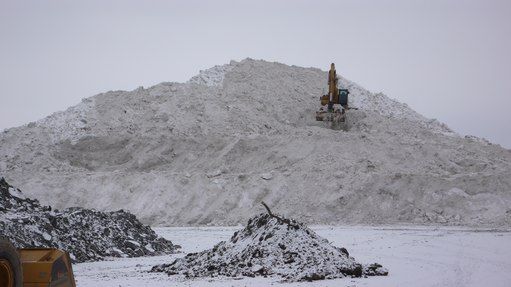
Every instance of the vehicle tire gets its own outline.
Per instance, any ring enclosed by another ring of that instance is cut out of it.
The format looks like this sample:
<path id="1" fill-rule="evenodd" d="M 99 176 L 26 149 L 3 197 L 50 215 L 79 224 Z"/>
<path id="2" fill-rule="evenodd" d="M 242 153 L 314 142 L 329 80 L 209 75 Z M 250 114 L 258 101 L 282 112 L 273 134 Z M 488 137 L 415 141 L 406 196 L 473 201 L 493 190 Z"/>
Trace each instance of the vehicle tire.
<path id="1" fill-rule="evenodd" d="M 0 238 L 0 287 L 22 287 L 23 282 L 22 273 L 22 269 L 20 260 L 19 255 L 15 247 L 7 240 L 3 238 Z"/>

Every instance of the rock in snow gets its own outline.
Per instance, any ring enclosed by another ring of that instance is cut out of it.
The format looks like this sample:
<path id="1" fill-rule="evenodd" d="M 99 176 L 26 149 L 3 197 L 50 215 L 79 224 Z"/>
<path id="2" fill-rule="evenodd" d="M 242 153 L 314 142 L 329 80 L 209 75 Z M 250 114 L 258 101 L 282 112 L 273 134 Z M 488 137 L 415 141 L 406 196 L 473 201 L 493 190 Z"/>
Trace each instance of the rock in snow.
<path id="1" fill-rule="evenodd" d="M 8 184 L 4 179 L 0 177 L 0 235 L 9 239 L 17 248 L 38 247 L 55 247 L 69 252 L 70 256 L 74 262 L 94 261 L 101 260 L 105 257 L 132 257 L 158 255 L 174 253 L 179 246 L 174 245 L 169 241 L 160 237 L 148 226 L 142 225 L 134 215 L 122 210 L 114 212 L 103 212 L 75 207 L 61 211 L 53 210 L 48 206 L 41 206 L 37 200 L 11 195 L 14 189 L 19 196 L 22 192 Z"/>
<path id="2" fill-rule="evenodd" d="M 230 277 L 247 276 L 251 277 L 273 275 L 280 276 L 286 281 L 310 281 L 314 280 L 338 278 L 349 276 L 356 277 L 367 276 L 388 275 L 387 269 L 376 263 L 364 266 L 351 257 L 346 249 L 333 246 L 326 240 L 304 225 L 293 220 L 271 216 L 267 214 L 261 214 L 249 219 L 245 228 L 234 233 L 229 241 L 223 241 L 215 245 L 212 249 L 196 253 L 191 253 L 168 264 L 157 265 L 152 268 L 152 272 L 165 272 L 170 275 L 182 274 L 187 277 L 226 276 Z"/>
<path id="3" fill-rule="evenodd" d="M 472 137 L 461 137 L 439 122 L 425 118 L 409 107 L 380 93 L 373 93 L 341 77 L 339 83 L 350 90 L 349 105 L 359 110 L 348 110 L 346 131 L 332 130 L 314 118 L 319 105 L 319 98 L 327 89 L 327 73 L 321 70 L 248 59 L 203 71 L 186 83 L 164 83 L 131 91 L 111 91 L 87 98 L 77 105 L 30 124 L 0 132 L 0 172 L 8 181 L 24 190 L 25 194 L 57 208 L 76 206 L 106 210 L 128 209 L 144 222 L 156 225 L 234 225 L 247 221 L 262 200 L 284 213 L 305 223 L 326 224 L 390 224 L 399 223 L 510 226 L 511 219 L 511 152 L 497 145 Z M 337 63 L 338 75 L 343 73 L 342 63 Z"/>

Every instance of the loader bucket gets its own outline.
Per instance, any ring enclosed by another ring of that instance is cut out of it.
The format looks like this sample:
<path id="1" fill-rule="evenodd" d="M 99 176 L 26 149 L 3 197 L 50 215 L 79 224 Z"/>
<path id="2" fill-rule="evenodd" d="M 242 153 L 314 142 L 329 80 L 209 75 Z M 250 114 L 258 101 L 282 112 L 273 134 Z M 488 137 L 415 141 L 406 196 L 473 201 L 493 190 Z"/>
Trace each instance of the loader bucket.
<path id="1" fill-rule="evenodd" d="M 70 259 L 68 253 L 61 250 L 50 248 L 36 248 L 34 249 L 19 249 L 19 251 L 23 272 L 23 286 L 27 287 L 32 286 L 69 287 L 76 287 Z"/>
<path id="2" fill-rule="evenodd" d="M 18 252 L 15 248 L 6 238 L 0 237 L 0 287 L 22 287 L 23 282 L 22 273 L 22 269 Z"/>

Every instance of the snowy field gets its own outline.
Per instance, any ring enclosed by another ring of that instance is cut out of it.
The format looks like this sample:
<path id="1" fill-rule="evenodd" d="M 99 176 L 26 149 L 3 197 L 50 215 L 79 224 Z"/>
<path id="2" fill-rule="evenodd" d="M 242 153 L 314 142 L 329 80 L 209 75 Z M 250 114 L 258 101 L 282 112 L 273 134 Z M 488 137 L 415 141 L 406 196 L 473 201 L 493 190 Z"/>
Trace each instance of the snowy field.
<path id="1" fill-rule="evenodd" d="M 390 273 L 387 277 L 360 278 L 356 279 L 349 278 L 299 283 L 280 283 L 278 278 L 211 278 L 187 280 L 181 277 L 170 277 L 163 273 L 147 273 L 153 265 L 172 262 L 173 258 L 182 256 L 186 253 L 199 251 L 210 248 L 219 241 L 228 239 L 239 227 L 173 228 L 155 228 L 157 233 L 177 244 L 181 245 L 183 253 L 169 256 L 146 257 L 77 264 L 73 266 L 78 287 L 99 286 L 274 286 L 453 286 L 511 286 L 511 231 L 457 228 L 413 227 L 340 227 L 316 226 L 312 229 L 338 246 L 345 247 L 355 259 L 363 263 L 377 262 L 388 268 Z"/>

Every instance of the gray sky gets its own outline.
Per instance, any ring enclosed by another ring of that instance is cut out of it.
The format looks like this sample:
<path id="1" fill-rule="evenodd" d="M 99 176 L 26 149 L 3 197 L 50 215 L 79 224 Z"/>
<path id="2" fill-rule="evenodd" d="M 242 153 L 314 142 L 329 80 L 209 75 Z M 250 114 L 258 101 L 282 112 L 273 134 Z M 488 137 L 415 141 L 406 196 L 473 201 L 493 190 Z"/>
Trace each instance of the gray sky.
<path id="1" fill-rule="evenodd" d="M 511 1 L 260 1 L 93 1 L 0 1 L 0 129 L 24 124 L 76 104 L 83 98 L 109 90 L 131 90 L 139 86 L 149 86 L 164 81 L 185 81 L 202 69 L 248 57 L 303 66 L 314 66 L 326 70 L 335 61 L 338 73 L 374 92 L 382 92 L 407 104 L 427 117 L 439 119 L 459 133 L 476 135 L 511 148 L 511 45 Z"/>

